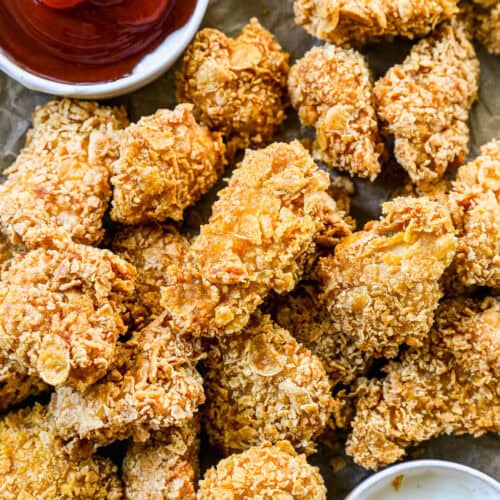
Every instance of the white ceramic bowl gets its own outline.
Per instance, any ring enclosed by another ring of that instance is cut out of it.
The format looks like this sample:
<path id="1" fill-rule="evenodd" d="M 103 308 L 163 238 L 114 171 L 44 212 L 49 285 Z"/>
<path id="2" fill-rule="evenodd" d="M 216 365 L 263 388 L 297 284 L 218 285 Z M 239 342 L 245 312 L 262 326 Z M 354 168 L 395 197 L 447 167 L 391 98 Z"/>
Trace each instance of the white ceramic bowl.
<path id="1" fill-rule="evenodd" d="M 0 49 L 0 69 L 26 87 L 32 90 L 54 95 L 88 99 L 100 99 L 113 97 L 131 92 L 144 86 L 156 79 L 173 65 L 188 45 L 196 33 L 202 21 L 208 5 L 208 0 L 197 0 L 196 7 L 190 19 L 183 27 L 169 35 L 154 51 L 145 57 L 137 64 L 132 73 L 115 81 L 91 84 L 69 84 L 53 81 L 36 75 L 20 67 Z"/>
<path id="2" fill-rule="evenodd" d="M 498 500 L 500 496 L 500 483 L 489 476 L 472 468 L 452 462 L 437 460 L 417 460 L 403 463 L 386 469 L 370 477 L 363 482 L 348 495 L 346 500 Z"/>

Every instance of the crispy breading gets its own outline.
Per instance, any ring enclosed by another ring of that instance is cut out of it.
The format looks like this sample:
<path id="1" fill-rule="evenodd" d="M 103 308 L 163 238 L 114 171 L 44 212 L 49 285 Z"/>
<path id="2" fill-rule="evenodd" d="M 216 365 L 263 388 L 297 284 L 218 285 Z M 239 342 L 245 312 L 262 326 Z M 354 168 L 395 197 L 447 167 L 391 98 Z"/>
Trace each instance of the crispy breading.
<path id="1" fill-rule="evenodd" d="M 116 153 L 115 149 L 107 146 L 109 137 L 129 124 L 125 112 L 120 108 L 101 107 L 97 103 L 65 99 L 53 101 L 42 107 L 37 108 L 33 116 L 33 128 L 28 133 L 25 146 L 12 166 L 3 173 L 8 174 L 6 182 L 0 186 L 0 219 L 3 230 L 12 244 L 33 248 L 40 245 L 48 245 L 57 234 L 67 233 L 77 242 L 90 245 L 98 245 L 104 236 L 102 221 L 111 197 L 109 166 Z"/>
<path id="2" fill-rule="evenodd" d="M 358 47 L 370 42 L 379 41 L 383 39 L 391 40 L 397 36 L 401 36 L 412 39 L 426 35 L 435 29 L 440 22 L 450 18 L 458 12 L 457 4 L 459 0 L 296 0 L 294 4 L 295 17 L 296 22 L 304 27 L 309 33 L 318 38 L 340 45 L 350 44 Z"/>
<path id="3" fill-rule="evenodd" d="M 134 267 L 108 251 L 69 242 L 67 246 L 55 250 L 41 249 L 33 250 L 25 254 L 18 254 L 9 261 L 1 274 L 0 287 L 0 354 L 18 364 L 28 375 L 39 377 L 48 384 L 56 386 L 66 384 L 81 390 L 93 383 L 105 374 L 112 360 L 117 339 L 126 329 L 121 317 L 124 308 L 123 303 L 133 293 Z"/>
<path id="4" fill-rule="evenodd" d="M 54 422 L 48 414 L 46 407 L 37 404 L 32 408 L 26 408 L 14 413 L 10 413 L 0 418 L 0 470 L 1 476 L 0 495 L 3 500 L 33 499 L 48 500 L 58 499 L 119 500 L 123 498 L 123 488 L 117 473 L 117 468 L 109 459 L 100 457 L 76 458 L 67 455 L 62 440 L 57 436 Z"/>
<path id="5" fill-rule="evenodd" d="M 115 234 L 111 247 L 115 253 L 135 266 L 137 273 L 135 284 L 135 294 L 133 298 L 127 305 L 133 319 L 136 329 L 146 324 L 152 319 L 162 313 L 163 309 L 160 305 L 160 289 L 166 282 L 166 273 L 169 265 L 181 263 L 190 245 L 190 238 L 179 233 L 175 227 L 170 225 L 152 224 L 120 228 Z"/>
<path id="6" fill-rule="evenodd" d="M 293 106 L 297 109 L 302 125 L 314 127 L 316 131 L 316 139 L 313 145 L 313 157 L 324 162 L 329 166 L 373 181 L 381 169 L 381 155 L 384 151 L 384 144 L 379 135 L 374 99 L 372 77 L 366 60 L 360 53 L 352 49 L 345 49 L 332 45 L 313 48 L 291 68 L 288 82 L 289 94 Z"/>
<path id="7" fill-rule="evenodd" d="M 476 18 L 477 24 L 475 32 L 476 37 L 485 47 L 489 53 L 498 55 L 500 52 L 500 3 L 496 0 L 482 2 L 475 0 L 476 3 L 486 8 L 478 10 Z"/>
<path id="8" fill-rule="evenodd" d="M 394 153 L 398 162 L 408 173 L 414 183 L 422 185 L 439 181 L 449 166 L 461 165 L 465 160 L 468 150 L 469 131 L 467 123 L 469 110 L 477 97 L 479 81 L 479 65 L 474 48 L 470 41 L 466 23 L 458 19 L 452 22 L 441 25 L 435 33 L 417 43 L 403 63 L 392 67 L 375 85 L 377 113 L 384 125 L 383 130 L 395 139 Z"/>
<path id="9" fill-rule="evenodd" d="M 201 227 L 200 235 L 195 239 L 182 266 L 171 266 L 169 270 L 169 284 L 162 289 L 162 304 L 171 315 L 176 328 L 195 335 L 215 336 L 242 331 L 252 314 L 270 292 L 285 293 L 291 291 L 299 280 L 306 260 L 315 251 L 314 237 L 325 228 L 325 220 L 336 211 L 335 202 L 326 194 L 329 184 L 328 173 L 319 170 L 305 149 L 297 140 L 289 144 L 277 143 L 257 151 L 248 150 L 240 166 L 236 168 L 225 189 L 219 192 L 219 199 L 214 203 L 209 223 Z"/>
<path id="10" fill-rule="evenodd" d="M 358 399 L 352 434 L 347 442 L 347 452 L 359 464 L 367 468 L 374 469 L 395 462 L 404 456 L 406 447 L 443 434 L 471 434 L 476 437 L 488 432 L 500 432 L 500 396 L 498 390 L 498 382 L 500 375 L 500 299 L 489 297 L 483 300 L 460 298 L 443 302 L 438 310 L 435 325 L 421 348 L 411 348 L 403 354 L 401 361 L 390 363 L 385 370 L 387 374 L 384 380 L 370 380 L 364 389 L 365 393 Z"/>
<path id="11" fill-rule="evenodd" d="M 167 219 L 182 220 L 184 209 L 194 203 L 213 186 L 222 172 L 225 164 L 224 154 L 225 150 L 220 133 L 210 131 L 196 122 L 192 112 L 193 106 L 189 104 L 178 105 L 174 110 L 160 109 L 153 115 L 142 118 L 138 123 L 130 125 L 120 136 L 119 157 L 112 165 L 112 174 L 113 195 L 111 219 L 126 224 L 137 224 L 163 221 Z"/>
<path id="12" fill-rule="evenodd" d="M 182 425 L 189 421 L 197 411 L 198 406 L 205 401 L 201 377 L 195 367 L 201 353 L 200 343 L 172 332 L 167 318 L 161 316 L 142 330 L 134 333 L 130 341 L 120 345 L 113 365 L 105 377 L 82 393 L 67 386 L 57 387 L 50 404 L 50 409 L 55 418 L 60 435 L 67 441 L 85 440 L 95 447 L 109 444 L 116 440 L 130 438 L 138 442 L 145 442 L 152 432 Z"/>
<path id="13" fill-rule="evenodd" d="M 155 433 L 151 439 L 145 443 L 130 443 L 127 450 L 122 467 L 123 471 L 122 477 L 125 485 L 125 498 L 129 500 L 168 500 L 175 499 L 196 500 L 196 485 L 199 473 L 198 456 L 200 444 L 198 435 L 200 430 L 199 419 L 194 419 L 184 426 Z"/>
<path id="14" fill-rule="evenodd" d="M 383 204 L 383 216 L 380 221 L 369 222 L 364 229 L 343 240 L 335 249 L 335 253 L 320 260 L 318 273 L 323 289 L 323 300 L 338 331 L 356 338 L 357 347 L 375 356 L 396 357 L 400 344 L 419 346 L 432 326 L 434 312 L 442 295 L 439 281 L 444 271 L 452 262 L 456 248 L 456 239 L 450 215 L 446 207 L 424 197 L 418 198 L 402 197 Z"/>
<path id="15" fill-rule="evenodd" d="M 500 288 L 500 140 L 493 140 L 481 148 L 481 155 L 471 162 L 459 169 L 449 198 L 454 222 L 457 228 L 458 236 L 457 254 L 455 259 L 456 271 L 463 284 L 468 286 L 475 285 Z"/>
<path id="16" fill-rule="evenodd" d="M 210 347 L 204 367 L 204 380 L 207 397 L 204 413 L 206 429 L 211 443 L 221 449 L 224 454 L 238 452 L 267 441 L 274 443 L 287 439 L 300 451 L 309 454 L 315 451 L 314 441 L 325 429 L 335 404 L 330 392 L 331 388 L 327 375 L 319 359 L 292 337 L 290 333 L 272 322 L 268 315 L 255 315 L 248 325 L 240 334 L 220 339 Z"/>
<path id="17" fill-rule="evenodd" d="M 219 131 L 227 138 L 230 156 L 238 149 L 260 146 L 271 140 L 286 116 L 287 95 L 286 88 L 289 56 L 269 32 L 261 26 L 256 18 L 252 18 L 237 38 L 231 39 L 216 29 L 205 29 L 197 33 L 196 37 L 185 53 L 180 72 L 177 73 L 177 98 L 179 102 L 190 102 L 195 105 L 194 112 L 197 118 L 211 129 Z"/>
<path id="18" fill-rule="evenodd" d="M 292 498 L 296 500 L 326 500 L 326 489 L 318 469 L 308 464 L 304 455 L 297 455 L 290 444 L 285 441 L 272 446 L 268 444 L 252 448 L 242 453 L 233 455 L 220 461 L 217 466 L 208 470 L 199 485 L 198 500 L 221 500 L 246 499 L 273 500 L 277 499 Z"/>

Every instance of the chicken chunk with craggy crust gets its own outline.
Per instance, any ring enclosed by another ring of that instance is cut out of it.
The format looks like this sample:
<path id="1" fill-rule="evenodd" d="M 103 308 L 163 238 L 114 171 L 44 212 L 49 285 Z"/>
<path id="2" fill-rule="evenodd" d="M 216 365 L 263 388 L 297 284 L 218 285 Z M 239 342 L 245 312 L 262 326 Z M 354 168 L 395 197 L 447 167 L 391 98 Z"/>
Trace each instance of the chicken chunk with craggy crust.
<path id="1" fill-rule="evenodd" d="M 358 348 L 377 357 L 391 358 L 397 355 L 399 346 L 403 344 L 416 346 L 421 345 L 432 325 L 434 312 L 442 295 L 439 281 L 443 273 L 453 260 L 456 248 L 456 239 L 451 218 L 446 207 L 423 197 L 419 198 L 403 197 L 384 204 L 382 220 L 367 223 L 364 229 L 343 240 L 335 249 L 334 254 L 320 260 L 318 273 L 323 292 L 323 300 L 336 329 L 354 337 Z"/>
<path id="2" fill-rule="evenodd" d="M 329 167 L 337 168 L 346 172 L 373 180 L 381 170 L 381 156 L 384 151 L 384 144 L 379 135 L 373 92 L 373 84 L 369 68 L 363 56 L 352 49 L 345 49 L 332 45 L 313 48 L 291 68 L 288 82 L 289 92 L 292 104 L 297 110 L 302 124 L 316 128 L 316 139 L 313 146 L 313 155 L 315 159 L 325 162 Z"/>
<path id="3" fill-rule="evenodd" d="M 199 32 L 185 54 L 180 71 L 177 75 L 177 98 L 179 102 L 189 102 L 194 104 L 194 112 L 197 118 L 211 129 L 220 132 L 227 138 L 230 156 L 238 149 L 257 147 L 271 140 L 286 116 L 287 95 L 286 88 L 289 55 L 282 51 L 281 47 L 271 34 L 260 25 L 254 17 L 237 38 L 231 39 L 216 29 L 205 29 Z"/>
<path id="4" fill-rule="evenodd" d="M 112 174 L 113 195 L 111 219 L 126 224 L 138 224 L 152 222 L 161 222 L 167 219 L 182 220 L 185 208 L 193 204 L 215 184 L 225 165 L 225 149 L 220 134 L 212 132 L 197 123 L 192 113 L 192 104 L 178 105 L 174 110 L 160 109 L 153 115 L 142 118 L 138 123 L 130 125 L 120 136 L 119 157 L 112 165 Z"/>
<path id="5" fill-rule="evenodd" d="M 498 55 L 500 52 L 500 2 L 496 0 L 485 1 L 475 0 L 474 2 L 484 8 L 482 9 L 477 9 L 476 18 L 475 36 L 485 47 L 489 53 Z"/>
<path id="6" fill-rule="evenodd" d="M 500 300 L 489 297 L 485 299 L 467 299 L 461 298 L 444 301 L 437 312 L 436 322 L 429 336 L 419 348 L 411 348 L 403 354 L 400 361 L 390 363 L 385 369 L 387 376 L 382 380 L 374 379 L 366 383 L 362 396 L 358 397 L 353 429 L 347 443 L 347 452 L 359 464 L 366 468 L 373 469 L 392 463 L 404 457 L 406 447 L 443 434 L 471 434 L 477 437 L 487 432 L 500 433 L 500 398 L 498 387 L 500 372 Z"/>

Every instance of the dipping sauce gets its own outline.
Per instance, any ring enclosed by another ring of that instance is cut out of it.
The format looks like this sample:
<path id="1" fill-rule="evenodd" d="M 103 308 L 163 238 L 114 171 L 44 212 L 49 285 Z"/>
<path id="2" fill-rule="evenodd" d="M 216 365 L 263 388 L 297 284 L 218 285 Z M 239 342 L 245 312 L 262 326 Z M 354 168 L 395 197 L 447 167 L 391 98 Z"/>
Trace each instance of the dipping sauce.
<path id="1" fill-rule="evenodd" d="M 197 0 L 88 0 L 84 2 L 74 2 L 75 6 L 71 8 L 54 8 L 65 2 L 33 0 L 0 0 L 0 48 L 20 66 L 38 76 L 65 83 L 90 83 L 114 81 L 129 74 L 143 57 L 154 50 L 171 33 L 185 25 L 193 13 Z"/>

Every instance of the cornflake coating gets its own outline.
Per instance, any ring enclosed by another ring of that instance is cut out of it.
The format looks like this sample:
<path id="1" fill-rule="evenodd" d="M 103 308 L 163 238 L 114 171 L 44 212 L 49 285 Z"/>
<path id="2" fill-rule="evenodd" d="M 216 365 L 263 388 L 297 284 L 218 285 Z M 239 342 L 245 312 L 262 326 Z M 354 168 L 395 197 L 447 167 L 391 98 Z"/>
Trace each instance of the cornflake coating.
<path id="1" fill-rule="evenodd" d="M 369 222 L 364 229 L 343 240 L 335 249 L 335 254 L 324 258 L 320 261 L 318 273 L 323 290 L 323 299 L 336 329 L 356 338 L 358 348 L 377 357 L 393 357 L 397 355 L 399 346 L 403 344 L 419 346 L 432 326 L 434 312 L 442 295 L 439 280 L 445 270 L 451 263 L 455 254 L 456 242 L 451 218 L 445 206 L 424 197 L 419 198 L 403 197 L 383 204 L 383 216 L 380 221 Z"/>
<path id="2" fill-rule="evenodd" d="M 458 236 L 457 254 L 455 260 L 456 271 L 463 284 L 469 286 L 473 285 L 486 286 L 500 288 L 500 140 L 495 140 L 481 147 L 481 155 L 471 162 L 459 169 L 450 196 L 450 204 Z"/>
<path id="3" fill-rule="evenodd" d="M 404 353 L 400 362 L 393 362 L 386 367 L 387 377 L 383 380 L 372 380 L 367 382 L 364 395 L 358 399 L 352 434 L 347 443 L 347 452 L 359 464 L 366 468 L 374 469 L 397 461 L 405 455 L 405 448 L 442 434 L 470 434 L 477 437 L 487 432 L 500 432 L 500 396 L 498 390 L 498 382 L 500 375 L 500 299 L 489 297 L 483 300 L 460 298 L 443 302 L 438 311 L 435 325 L 423 346 L 419 348 L 411 348 Z"/>
<path id="4" fill-rule="evenodd" d="M 2 479 L 0 490 L 2 499 L 8 500 L 27 499 L 43 499 L 47 500 L 58 499 L 117 500 L 123 499 L 123 489 L 117 474 L 116 466 L 108 459 L 95 456 L 87 458 L 72 458 L 66 454 L 62 440 L 57 436 L 54 422 L 48 414 L 46 407 L 37 404 L 32 408 L 26 408 L 14 413 L 6 414 L 0 421 L 0 468 Z"/>
<path id="5" fill-rule="evenodd" d="M 190 241 L 188 237 L 180 234 L 174 226 L 155 224 L 130 227 L 124 227 L 117 232 L 112 243 L 112 251 L 135 266 L 137 273 L 135 284 L 136 294 L 128 306 L 136 327 L 147 324 L 151 319 L 161 314 L 164 310 L 160 305 L 160 287 L 166 283 L 166 275 L 168 267 L 173 264 L 178 264 L 183 261 L 184 256 L 190 246 Z"/>
<path id="6" fill-rule="evenodd" d="M 59 434 L 66 441 L 84 440 L 95 446 L 104 446 L 116 440 L 131 438 L 138 442 L 145 442 L 152 432 L 182 425 L 192 419 L 199 405 L 205 401 L 201 377 L 194 367 L 201 356 L 201 346 L 189 338 L 173 332 L 163 315 L 141 331 L 134 333 L 130 341 L 120 345 L 113 365 L 105 377 L 82 394 L 68 386 L 58 387 L 50 402 L 50 409 L 55 418 Z"/>
<path id="7" fill-rule="evenodd" d="M 130 125 L 121 136 L 119 148 L 119 159 L 112 164 L 112 172 L 113 198 L 111 216 L 113 220 L 126 224 L 138 224 L 157 221 L 161 222 L 168 218 L 182 221 L 184 209 L 194 203 L 214 185 L 223 170 L 225 162 L 224 154 L 225 150 L 220 134 L 211 132 L 205 127 L 198 125 L 192 113 L 192 105 L 178 105 L 174 110 L 160 109 L 153 115 L 142 118 L 138 123 Z"/>
<path id="8" fill-rule="evenodd" d="M 403 63 L 392 67 L 375 85 L 377 112 L 384 125 L 384 131 L 395 138 L 394 154 L 399 163 L 408 173 L 415 184 L 429 184 L 439 181 L 449 166 L 462 165 L 468 152 L 469 129 L 467 124 L 468 113 L 477 96 L 479 80 L 479 64 L 465 24 L 457 20 L 442 25 L 435 33 L 417 43 Z"/>
<path id="9" fill-rule="evenodd" d="M 305 149 L 297 140 L 290 144 L 276 143 L 262 150 L 247 151 L 242 163 L 234 172 L 226 188 L 219 192 L 219 199 L 213 204 L 211 217 L 191 246 L 183 266 L 170 266 L 169 273 L 171 282 L 162 289 L 162 304 L 170 314 L 177 329 L 196 335 L 214 336 L 235 333 L 242 330 L 253 313 L 271 290 L 281 294 L 291 291 L 299 280 L 307 260 L 315 251 L 315 239 L 336 213 L 335 203 L 327 194 L 329 179 L 327 173 L 319 170 Z"/>
<path id="10" fill-rule="evenodd" d="M 294 4 L 295 18 L 296 22 L 304 27 L 309 33 L 318 38 L 339 45 L 351 44 L 358 47 L 370 42 L 375 42 L 384 39 L 392 40 L 395 36 L 401 36 L 412 39 L 426 35 L 434 30 L 437 25 L 443 21 L 450 18 L 458 12 L 457 0 L 297 0 Z"/>
<path id="11" fill-rule="evenodd" d="M 314 441 L 326 427 L 335 405 L 330 393 L 331 387 L 326 373 L 319 359 L 294 339 L 289 332 L 279 327 L 266 315 L 254 317 L 242 334 L 221 339 L 210 348 L 205 365 L 204 380 L 207 396 L 205 411 L 205 424 L 210 441 L 227 455 L 268 441 L 274 443 L 284 440 L 289 440 L 296 449 L 309 454 L 315 451 Z"/>
<path id="12" fill-rule="evenodd" d="M 196 483 L 198 479 L 199 427 L 199 419 L 194 419 L 181 428 L 173 428 L 163 432 L 155 433 L 151 439 L 145 443 L 130 443 L 123 464 L 123 479 L 125 486 L 125 497 L 129 500 L 144 500 L 177 499 L 196 500 Z"/>
<path id="13" fill-rule="evenodd" d="M 297 455 L 289 442 L 281 442 L 273 446 L 269 444 L 254 447 L 240 454 L 235 454 L 219 462 L 217 466 L 208 470 L 199 485 L 197 500 L 222 500 L 245 499 L 272 500 L 279 498 L 292 498 L 296 500 L 326 500 L 326 489 L 322 478 L 317 468 L 308 464 L 304 455 Z"/>
<path id="14" fill-rule="evenodd" d="M 285 118 L 285 108 L 287 104 L 287 94 L 286 90 L 289 55 L 284 52 L 272 35 L 260 25 L 257 19 L 253 18 L 236 39 L 231 39 L 216 29 L 205 29 L 199 32 L 185 54 L 180 71 L 177 75 L 177 98 L 179 102 L 190 102 L 194 104 L 194 112 L 197 118 L 211 129 L 219 131 L 227 138 L 229 151 L 231 155 L 238 149 L 259 146 L 271 140 Z"/>
<path id="15" fill-rule="evenodd" d="M 494 1 L 490 9 L 480 12 L 477 17 L 478 25 L 475 34 L 476 38 L 485 46 L 489 53 L 498 55 L 500 52 L 500 4 L 494 5 Z"/>
<path id="16" fill-rule="evenodd" d="M 16 363 L 30 376 L 39 377 L 48 384 L 56 386 L 66 384 L 81 390 L 93 383 L 105 374 L 110 365 L 118 337 L 126 331 L 121 315 L 124 309 L 123 303 L 132 294 L 135 271 L 131 265 L 108 251 L 70 243 L 66 247 L 56 250 L 38 249 L 25 254 L 18 254 L 10 260 L 1 275 L 0 288 L 0 354 Z"/>
<path id="17" fill-rule="evenodd" d="M 349 173 L 374 180 L 381 169 L 380 157 L 384 150 L 384 144 L 378 133 L 378 124 L 374 106 L 373 85 L 369 68 L 363 56 L 352 49 L 345 49 L 332 45 L 313 48 L 291 68 L 288 83 L 289 93 L 292 104 L 297 110 L 302 124 L 316 128 L 316 139 L 313 146 L 313 155 L 315 159 L 325 162 L 329 167 L 334 167 Z"/>
<path id="18" fill-rule="evenodd" d="M 30 248 L 48 244 L 56 234 L 68 233 L 75 242 L 96 246 L 104 236 L 102 221 L 111 197 L 109 166 L 117 151 L 110 146 L 112 135 L 127 126 L 128 122 L 125 112 L 119 108 L 100 107 L 97 103 L 64 99 L 53 101 L 42 107 L 37 108 L 33 116 L 33 128 L 28 133 L 25 146 L 12 166 L 3 173 L 8 174 L 6 182 L 0 186 L 0 219 L 3 230 L 12 244 Z"/>

